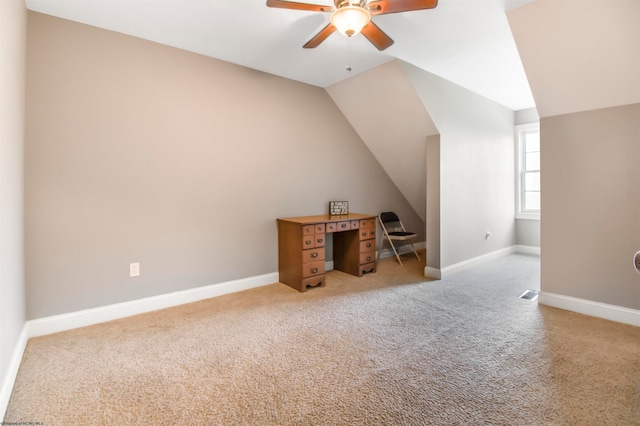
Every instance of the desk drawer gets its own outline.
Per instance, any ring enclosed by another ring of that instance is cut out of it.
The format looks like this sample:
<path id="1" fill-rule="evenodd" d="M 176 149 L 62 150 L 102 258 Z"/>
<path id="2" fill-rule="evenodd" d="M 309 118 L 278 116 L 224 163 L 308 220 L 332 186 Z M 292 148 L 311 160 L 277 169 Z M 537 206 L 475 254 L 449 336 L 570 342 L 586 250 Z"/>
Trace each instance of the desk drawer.
<path id="1" fill-rule="evenodd" d="M 359 225 L 360 229 L 367 228 L 371 228 L 375 229 L 376 225 L 376 219 L 374 218 L 370 219 L 363 219 L 359 221 L 360 223 Z"/>
<path id="2" fill-rule="evenodd" d="M 359 235 L 359 239 L 362 240 L 370 239 L 374 239 L 376 235 L 376 218 L 370 219 L 364 219 L 359 221 L 360 228 Z"/>
<path id="3" fill-rule="evenodd" d="M 302 265 L 302 274 L 303 278 L 311 277 L 312 276 L 324 274 L 325 270 L 324 269 L 324 260 L 313 262 L 307 263 Z"/>
<path id="4" fill-rule="evenodd" d="M 369 240 L 361 241 L 360 244 L 359 252 L 362 253 L 373 251 L 375 252 L 375 240 L 371 239 L 373 240 Z"/>
<path id="5" fill-rule="evenodd" d="M 375 228 L 362 228 L 358 231 L 359 235 L 359 239 L 362 240 L 371 239 L 375 239 L 376 233 L 376 232 Z"/>
<path id="6" fill-rule="evenodd" d="M 315 249 L 303 250 L 302 253 L 302 263 L 304 264 L 312 262 L 320 261 L 325 259 L 325 248 L 313 248 Z"/>
<path id="7" fill-rule="evenodd" d="M 303 235 L 302 240 L 302 248 L 303 250 L 312 248 L 323 247 L 325 246 L 325 234 L 314 234 L 312 235 Z"/>
<path id="8" fill-rule="evenodd" d="M 336 231 L 337 232 L 343 231 L 347 231 L 351 229 L 351 222 L 349 221 L 340 221 L 342 222 L 337 222 Z"/>
<path id="9" fill-rule="evenodd" d="M 303 235 L 302 240 L 302 247 L 303 249 L 307 249 L 314 248 L 314 244 L 315 240 L 313 234 L 309 235 Z"/>
<path id="10" fill-rule="evenodd" d="M 375 262 L 375 251 L 371 251 L 371 252 L 360 253 L 360 260 L 359 262 L 361 265 L 373 262 Z"/>

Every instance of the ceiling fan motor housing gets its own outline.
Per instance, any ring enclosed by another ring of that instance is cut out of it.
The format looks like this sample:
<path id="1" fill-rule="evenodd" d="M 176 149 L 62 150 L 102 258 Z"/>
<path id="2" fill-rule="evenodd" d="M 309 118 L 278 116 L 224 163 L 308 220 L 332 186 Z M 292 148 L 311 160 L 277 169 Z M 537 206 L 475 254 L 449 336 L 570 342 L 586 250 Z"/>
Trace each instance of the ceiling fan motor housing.
<path id="1" fill-rule="evenodd" d="M 336 9 L 339 9 L 346 6 L 356 6 L 364 8 L 366 7 L 367 0 L 334 0 L 334 2 Z"/>

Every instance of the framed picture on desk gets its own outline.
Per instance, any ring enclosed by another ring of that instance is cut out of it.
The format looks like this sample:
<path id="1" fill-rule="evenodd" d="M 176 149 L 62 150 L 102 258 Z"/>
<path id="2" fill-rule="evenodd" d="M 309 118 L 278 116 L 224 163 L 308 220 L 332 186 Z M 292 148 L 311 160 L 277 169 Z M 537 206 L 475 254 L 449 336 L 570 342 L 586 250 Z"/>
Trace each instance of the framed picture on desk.
<path id="1" fill-rule="evenodd" d="M 329 213 L 331 216 L 342 215 L 347 215 L 349 214 L 349 210 L 348 201 L 330 201 L 329 209 Z"/>

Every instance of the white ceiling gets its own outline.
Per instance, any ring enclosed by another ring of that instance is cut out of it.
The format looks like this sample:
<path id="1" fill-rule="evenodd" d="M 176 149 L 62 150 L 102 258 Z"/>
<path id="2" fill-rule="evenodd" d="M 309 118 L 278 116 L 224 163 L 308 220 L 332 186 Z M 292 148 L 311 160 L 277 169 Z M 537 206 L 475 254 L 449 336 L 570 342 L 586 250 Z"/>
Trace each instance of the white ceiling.
<path id="1" fill-rule="evenodd" d="M 505 12 L 532 0 L 440 0 L 436 9 L 375 16 L 373 21 L 395 41 L 394 45 L 381 53 L 361 35 L 349 39 L 335 32 L 316 49 L 303 49 L 302 45 L 328 23 L 329 13 L 267 8 L 264 0 L 25 0 L 28 9 L 142 38 L 321 87 L 327 87 L 349 77 L 397 58 L 449 80 L 514 110 L 520 110 L 536 106 L 505 14 Z M 316 4 L 332 4 L 332 0 L 310 0 Z M 349 64 L 351 72 L 345 70 Z"/>

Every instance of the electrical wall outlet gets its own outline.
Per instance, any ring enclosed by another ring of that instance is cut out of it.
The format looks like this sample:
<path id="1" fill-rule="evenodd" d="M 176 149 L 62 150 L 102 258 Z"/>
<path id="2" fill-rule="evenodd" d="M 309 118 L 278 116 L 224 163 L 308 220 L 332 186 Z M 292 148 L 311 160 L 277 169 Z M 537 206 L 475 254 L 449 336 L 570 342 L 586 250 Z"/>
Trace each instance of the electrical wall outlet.
<path id="1" fill-rule="evenodd" d="M 136 277 L 140 275 L 140 263 L 130 263 L 130 277 Z"/>

